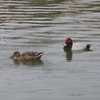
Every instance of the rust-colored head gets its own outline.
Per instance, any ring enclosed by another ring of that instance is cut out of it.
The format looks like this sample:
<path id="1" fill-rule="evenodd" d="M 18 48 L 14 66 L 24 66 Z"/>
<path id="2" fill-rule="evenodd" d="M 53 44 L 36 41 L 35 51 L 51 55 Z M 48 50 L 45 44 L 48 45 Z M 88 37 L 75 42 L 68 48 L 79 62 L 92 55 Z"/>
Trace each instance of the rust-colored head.
<path id="1" fill-rule="evenodd" d="M 10 58 L 19 57 L 20 55 L 21 54 L 17 51 L 16 50 Z"/>
<path id="2" fill-rule="evenodd" d="M 73 44 L 73 42 L 71 38 L 67 38 L 65 41 L 65 44 L 67 44 L 67 46 L 72 46 Z"/>

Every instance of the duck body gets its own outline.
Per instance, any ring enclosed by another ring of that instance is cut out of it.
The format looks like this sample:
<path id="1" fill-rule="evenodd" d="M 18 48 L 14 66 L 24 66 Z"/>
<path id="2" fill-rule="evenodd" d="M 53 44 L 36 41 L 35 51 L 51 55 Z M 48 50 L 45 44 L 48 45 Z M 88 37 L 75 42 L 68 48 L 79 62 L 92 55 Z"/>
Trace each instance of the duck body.
<path id="1" fill-rule="evenodd" d="M 90 46 L 90 44 L 78 43 L 73 43 L 72 50 L 86 50 L 90 49 L 91 44 Z"/>
<path id="2" fill-rule="evenodd" d="M 79 43 L 73 43 L 72 39 L 71 38 L 67 38 L 65 41 L 64 45 L 64 49 L 65 51 L 69 51 L 73 50 L 71 51 L 76 50 L 89 50 L 91 45 L 92 44 Z"/>
<path id="3" fill-rule="evenodd" d="M 43 53 L 44 52 L 35 52 L 29 51 L 25 52 L 22 54 L 21 54 L 17 51 L 15 51 L 10 58 L 12 58 L 18 60 L 27 60 L 25 61 L 31 60 L 40 59 L 42 57 Z"/>

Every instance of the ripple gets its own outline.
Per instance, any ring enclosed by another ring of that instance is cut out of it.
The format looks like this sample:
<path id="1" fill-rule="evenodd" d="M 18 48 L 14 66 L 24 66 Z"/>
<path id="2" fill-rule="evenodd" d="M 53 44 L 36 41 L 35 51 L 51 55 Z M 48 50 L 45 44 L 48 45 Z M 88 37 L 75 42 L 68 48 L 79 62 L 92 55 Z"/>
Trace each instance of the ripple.
<path id="1" fill-rule="evenodd" d="M 100 67 L 100 0 L 26 0 L 1 0 L 0 3 L 0 53 L 0 66 L 1 64 L 0 72 L 1 80 L 0 84 L 1 88 L 0 90 L 1 96 L 0 94 L 1 99 L 21 99 L 25 100 L 26 98 L 29 99 L 40 97 L 47 100 L 48 98 L 53 99 L 61 100 L 61 99 L 65 100 L 68 98 L 72 99 L 72 98 L 76 99 L 80 98 L 91 99 L 96 99 L 100 97 L 99 81 L 100 77 L 99 75 L 100 71 L 99 69 Z M 43 51 L 44 53 L 42 61 L 29 63 L 30 62 L 22 62 L 12 61 L 9 57 L 16 50 L 21 52 L 30 51 Z M 87 52 L 83 51 L 64 53 L 62 43 L 65 41 L 66 37 L 71 37 L 74 42 L 83 42 L 92 44 L 91 46 L 92 52 Z M 4 92 L 9 90 L 11 92 Z M 15 84 L 8 84 L 13 83 Z M 18 92 L 21 91 L 21 95 L 20 92 Z M 29 94 L 29 96 L 26 95 Z M 13 97 L 12 95 L 13 92 Z"/>

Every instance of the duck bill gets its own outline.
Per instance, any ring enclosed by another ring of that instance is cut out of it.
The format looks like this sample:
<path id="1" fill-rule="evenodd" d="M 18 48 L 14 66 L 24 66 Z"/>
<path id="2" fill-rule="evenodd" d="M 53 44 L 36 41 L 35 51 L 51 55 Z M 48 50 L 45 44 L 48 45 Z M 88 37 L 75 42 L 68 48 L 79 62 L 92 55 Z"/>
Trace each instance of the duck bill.
<path id="1" fill-rule="evenodd" d="M 14 55 L 10 56 L 11 60 L 14 56 L 12 56 Z"/>
<path id="2" fill-rule="evenodd" d="M 66 46 L 66 43 L 61 44 L 64 46 Z"/>

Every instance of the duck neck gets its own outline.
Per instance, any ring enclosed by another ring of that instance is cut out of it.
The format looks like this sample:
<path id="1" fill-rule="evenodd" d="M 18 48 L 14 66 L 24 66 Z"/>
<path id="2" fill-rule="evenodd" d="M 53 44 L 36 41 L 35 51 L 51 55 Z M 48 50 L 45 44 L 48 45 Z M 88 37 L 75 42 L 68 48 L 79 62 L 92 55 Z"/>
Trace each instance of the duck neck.
<path id="1" fill-rule="evenodd" d="M 64 50 L 71 51 L 72 47 L 72 45 L 66 45 L 65 47 L 64 45 Z"/>

